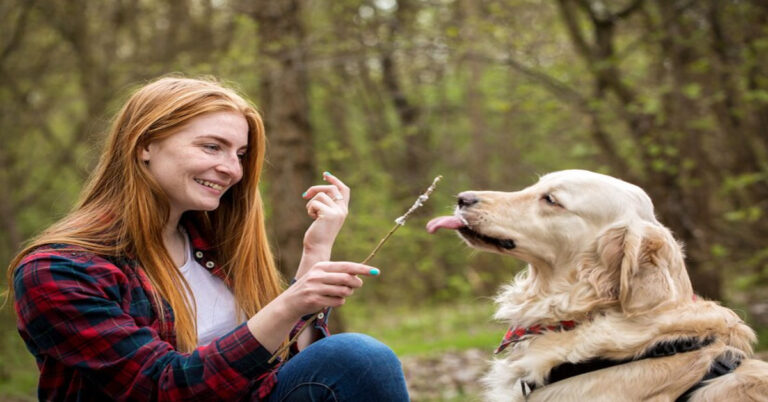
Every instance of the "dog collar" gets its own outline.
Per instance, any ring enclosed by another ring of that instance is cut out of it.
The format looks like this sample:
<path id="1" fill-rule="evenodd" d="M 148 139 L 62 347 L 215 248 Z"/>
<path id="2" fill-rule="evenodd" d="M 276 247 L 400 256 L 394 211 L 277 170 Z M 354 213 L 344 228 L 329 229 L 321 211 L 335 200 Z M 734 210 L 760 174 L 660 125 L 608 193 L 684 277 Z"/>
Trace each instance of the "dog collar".
<path id="1" fill-rule="evenodd" d="M 529 335 L 537 335 L 549 331 L 553 332 L 566 331 L 574 329 L 576 325 L 576 322 L 572 320 L 562 321 L 554 325 L 544 325 L 538 324 L 528 327 L 511 326 L 506 333 L 503 338 L 500 345 L 495 349 L 494 354 L 498 354 L 508 347 L 510 344 L 518 342 L 524 339 Z"/>

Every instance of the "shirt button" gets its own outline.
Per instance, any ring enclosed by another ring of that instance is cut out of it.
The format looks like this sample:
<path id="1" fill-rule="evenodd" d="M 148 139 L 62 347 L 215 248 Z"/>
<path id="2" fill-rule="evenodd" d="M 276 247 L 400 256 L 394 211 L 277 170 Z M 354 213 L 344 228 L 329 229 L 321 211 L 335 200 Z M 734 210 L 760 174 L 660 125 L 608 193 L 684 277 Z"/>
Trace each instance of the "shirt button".
<path id="1" fill-rule="evenodd" d="M 195 256 L 198 260 L 199 259 L 203 257 L 203 252 L 201 251 L 196 251 Z"/>
<path id="2" fill-rule="evenodd" d="M 209 262 L 206 262 L 205 266 L 210 269 L 214 267 L 215 265 L 216 264 L 212 261 L 207 261 Z"/>
<path id="3" fill-rule="evenodd" d="M 325 313 L 321 312 L 317 315 L 317 319 L 320 320 L 322 320 L 324 318 L 324 314 Z"/>

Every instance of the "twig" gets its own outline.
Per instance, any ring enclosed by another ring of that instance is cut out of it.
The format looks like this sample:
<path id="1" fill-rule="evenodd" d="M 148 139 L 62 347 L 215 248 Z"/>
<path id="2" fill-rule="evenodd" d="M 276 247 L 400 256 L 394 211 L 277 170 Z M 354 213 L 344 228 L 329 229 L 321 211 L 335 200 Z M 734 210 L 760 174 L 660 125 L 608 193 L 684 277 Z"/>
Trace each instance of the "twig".
<path id="1" fill-rule="evenodd" d="M 442 179 L 442 176 L 437 176 L 427 190 L 421 195 L 418 198 L 407 212 L 402 216 L 396 219 L 394 226 L 385 237 L 380 240 L 378 244 L 368 256 L 363 260 L 362 264 L 366 264 L 374 257 L 376 253 L 389 238 L 400 226 L 404 226 L 406 220 L 414 211 L 423 205 L 423 203 L 427 201 L 429 197 L 436 187 L 437 183 Z"/>
<path id="2" fill-rule="evenodd" d="M 432 183 L 424 193 L 420 195 L 408 211 L 403 215 L 395 220 L 395 225 L 379 242 L 373 250 L 362 262 L 362 264 L 367 264 L 375 255 L 383 245 L 399 227 L 404 226 L 407 219 L 413 212 L 424 204 L 435 189 L 438 182 L 442 179 L 441 174 L 434 179 Z M 294 336 L 290 339 L 288 343 L 283 346 L 268 360 L 268 364 L 272 363 L 276 358 L 287 350 L 292 344 L 296 342 L 303 331 L 318 319 L 319 319 L 322 312 L 317 314 L 313 317 L 305 321 Z"/>

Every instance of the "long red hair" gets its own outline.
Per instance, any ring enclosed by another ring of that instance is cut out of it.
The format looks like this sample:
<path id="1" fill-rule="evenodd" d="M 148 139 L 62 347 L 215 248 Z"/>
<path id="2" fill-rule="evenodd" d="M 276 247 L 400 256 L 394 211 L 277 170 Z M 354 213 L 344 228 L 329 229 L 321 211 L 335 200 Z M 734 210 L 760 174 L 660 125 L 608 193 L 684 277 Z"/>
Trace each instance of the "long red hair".
<path id="1" fill-rule="evenodd" d="M 243 161 L 243 178 L 222 196 L 218 209 L 208 212 L 187 212 L 184 219 L 189 219 L 212 239 L 217 258 L 232 285 L 237 305 L 248 318 L 278 295 L 282 287 L 266 237 L 263 205 L 258 186 L 265 153 L 265 131 L 261 117 L 254 107 L 234 91 L 211 79 L 164 77 L 145 85 L 133 94 L 115 118 L 97 167 L 81 193 L 79 201 L 70 213 L 36 237 L 11 261 L 8 272 L 10 289 L 13 293 L 13 272 L 25 256 L 42 245 L 58 243 L 79 247 L 96 254 L 110 256 L 129 256 L 137 260 L 154 287 L 155 305 L 160 307 L 160 318 L 164 316 L 159 298 L 165 299 L 174 311 L 177 349 L 189 352 L 197 346 L 197 338 L 193 310 L 182 291 L 189 288 L 163 245 L 162 232 L 169 218 L 170 207 L 168 199 L 140 158 L 140 149 L 151 142 L 172 135 L 194 117 L 218 111 L 235 111 L 243 114 L 248 122 L 249 150 Z"/>

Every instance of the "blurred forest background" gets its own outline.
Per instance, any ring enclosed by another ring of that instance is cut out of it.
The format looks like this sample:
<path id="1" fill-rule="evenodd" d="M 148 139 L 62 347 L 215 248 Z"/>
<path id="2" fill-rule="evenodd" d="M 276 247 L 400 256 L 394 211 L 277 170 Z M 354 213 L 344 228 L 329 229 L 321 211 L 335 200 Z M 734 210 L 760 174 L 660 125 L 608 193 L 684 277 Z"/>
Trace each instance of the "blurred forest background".
<path id="1" fill-rule="evenodd" d="M 475 345 L 473 335 L 491 349 L 505 328 L 492 323 L 487 335 L 461 333 L 490 322 L 491 296 L 523 266 L 513 260 L 468 250 L 454 234 L 427 235 L 423 227 L 428 218 L 452 211 L 455 194 L 466 189 L 515 190 L 536 182 L 538 174 L 566 168 L 584 168 L 613 175 L 643 187 L 653 198 L 660 218 L 687 247 L 688 265 L 697 293 L 732 306 L 761 333 L 761 348 L 768 347 L 768 113 L 768 3 L 761 0 L 112 0 L 2 0 L 0 6 L 0 261 L 6 263 L 27 239 L 69 211 L 97 158 L 109 120 L 132 91 L 151 79 L 174 72 L 188 76 L 213 75 L 234 84 L 263 110 L 269 139 L 266 192 L 272 241 L 284 272 L 290 276 L 297 265 L 302 235 L 309 223 L 300 194 L 328 169 L 353 188 L 351 214 L 334 251 L 334 259 L 361 261 L 438 173 L 445 177 L 431 199 L 390 240 L 372 262 L 383 270 L 341 310 L 334 325 L 382 336 L 390 319 L 394 338 L 403 339 L 420 327 L 428 335 L 454 321 L 440 350 Z M 11 307 L 4 306 L 0 318 L 0 395 L 34 395 L 35 367 L 17 335 Z M 431 352 L 423 346 L 396 346 L 398 354 Z M 478 324 L 455 318 L 473 305 L 481 305 L 468 313 Z"/>

